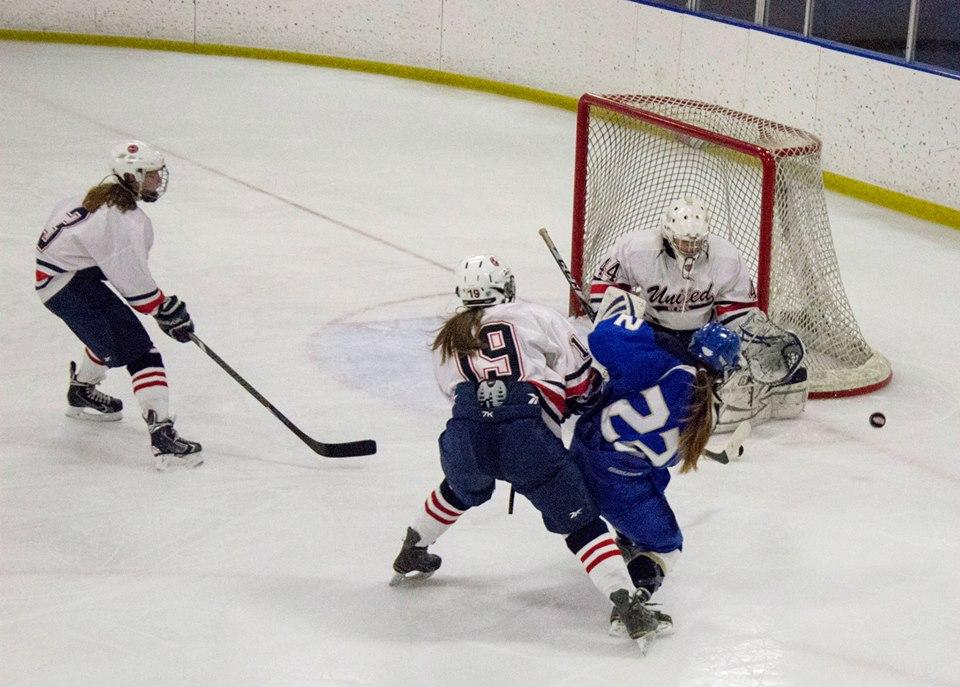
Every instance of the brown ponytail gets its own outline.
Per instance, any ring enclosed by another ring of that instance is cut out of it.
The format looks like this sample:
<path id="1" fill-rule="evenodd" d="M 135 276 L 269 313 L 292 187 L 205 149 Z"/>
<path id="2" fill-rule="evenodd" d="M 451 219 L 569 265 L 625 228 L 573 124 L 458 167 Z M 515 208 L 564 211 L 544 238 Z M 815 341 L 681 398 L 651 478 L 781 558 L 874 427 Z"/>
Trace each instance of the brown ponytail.
<path id="1" fill-rule="evenodd" d="M 715 377 L 705 369 L 698 368 L 694 384 L 693 397 L 688 407 L 689 414 L 685 419 L 685 426 L 679 438 L 679 452 L 682 461 L 680 472 L 682 473 L 697 469 L 697 463 L 713 430 L 713 403 L 712 392 L 715 382 Z"/>
<path id="2" fill-rule="evenodd" d="M 91 213 L 95 212 L 103 206 L 116 207 L 123 213 L 137 208 L 135 195 L 119 183 L 104 182 L 89 189 L 82 203 L 84 209 Z"/>
<path id="3" fill-rule="evenodd" d="M 483 312 L 481 308 L 466 308 L 448 319 L 438 331 L 431 348 L 441 351 L 441 361 L 445 362 L 450 358 L 461 353 L 471 354 L 482 350 L 482 344 L 479 337 L 480 324 Z"/>

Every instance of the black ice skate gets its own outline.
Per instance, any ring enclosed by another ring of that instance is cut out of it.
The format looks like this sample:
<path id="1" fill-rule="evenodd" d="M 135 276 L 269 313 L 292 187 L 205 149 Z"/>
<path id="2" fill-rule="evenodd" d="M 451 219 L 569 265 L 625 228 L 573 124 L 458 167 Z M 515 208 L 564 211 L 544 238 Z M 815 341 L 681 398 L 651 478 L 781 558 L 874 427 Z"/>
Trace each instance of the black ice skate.
<path id="1" fill-rule="evenodd" d="M 70 382 L 67 396 L 68 406 L 66 416 L 77 419 L 97 421 L 119 421 L 122 417 L 122 401 L 96 389 L 96 384 L 79 382 L 76 378 L 77 363 L 71 361 L 69 369 L 70 373 Z"/>
<path id="2" fill-rule="evenodd" d="M 393 568 L 396 573 L 390 582 L 390 586 L 396 586 L 409 581 L 423 580 L 431 576 L 441 566 L 441 557 L 428 552 L 426 546 L 415 546 L 421 539 L 419 533 L 409 526 L 400 552 L 393 564 Z"/>
<path id="3" fill-rule="evenodd" d="M 148 411 L 146 419 L 150 433 L 152 450 L 156 459 L 155 468 L 160 471 L 166 471 L 178 468 L 195 468 L 204 462 L 200 455 L 202 447 L 199 443 L 186 440 L 180 437 L 174 428 L 172 419 L 158 420 L 155 411 Z"/>
<path id="4" fill-rule="evenodd" d="M 656 636 L 668 635 L 673 633 L 673 622 L 671 616 L 651 607 L 658 604 L 647 601 L 643 603 L 657 620 L 658 624 L 656 632 Z M 615 605 L 611 610 L 609 633 L 613 636 L 627 637 L 629 633 L 621 619 L 618 609 Z"/>
<path id="5" fill-rule="evenodd" d="M 652 609 L 648 605 L 649 595 L 645 589 L 637 589 L 632 595 L 625 589 L 620 589 L 613 593 L 610 598 L 614 605 L 611 615 L 611 634 L 626 634 L 638 644 L 642 653 L 646 653 L 647 648 L 652 639 L 661 635 L 669 634 L 673 628 L 672 618 L 668 615 Z M 617 625 L 624 629 L 620 632 L 614 631 Z"/>

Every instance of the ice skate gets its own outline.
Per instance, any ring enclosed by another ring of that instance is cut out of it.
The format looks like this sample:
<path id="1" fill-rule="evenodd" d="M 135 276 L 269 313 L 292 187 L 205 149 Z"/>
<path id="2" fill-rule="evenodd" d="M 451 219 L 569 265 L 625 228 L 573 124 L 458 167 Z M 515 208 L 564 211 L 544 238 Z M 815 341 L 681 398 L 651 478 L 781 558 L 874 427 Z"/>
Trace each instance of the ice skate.
<path id="1" fill-rule="evenodd" d="M 395 586 L 414 581 L 421 581 L 431 576 L 441 566 L 441 558 L 434 554 L 429 553 L 426 546 L 415 546 L 420 540 L 420 534 L 412 528 L 408 527 L 405 539 L 400 552 L 393 564 L 393 568 L 396 573 L 390 582 L 390 586 Z"/>
<path id="2" fill-rule="evenodd" d="M 641 652 L 645 654 L 650 643 L 655 637 L 671 633 L 673 625 L 670 616 L 649 608 L 647 603 L 648 595 L 645 589 L 638 589 L 632 595 L 625 589 L 620 589 L 609 596 L 614 605 L 611 615 L 611 634 L 614 634 L 614 625 L 618 624 L 622 629 L 622 633 L 635 641 L 640 648 Z"/>
<path id="3" fill-rule="evenodd" d="M 644 605 L 654 616 L 658 621 L 657 635 L 667 635 L 673 632 L 672 617 L 652 607 L 660 605 L 650 601 L 651 595 L 650 590 L 644 585 L 637 590 L 644 595 Z M 616 542 L 628 567 L 632 561 L 640 556 L 650 556 L 621 533 L 617 531 Z M 620 619 L 618 610 L 615 606 L 610 612 L 610 626 L 609 631 L 611 635 L 624 637 L 628 636 L 627 630 Z M 662 569 L 658 563 L 656 567 L 659 579 L 647 581 L 653 585 L 654 592 L 659 587 L 663 576 Z M 634 579 L 634 584 L 641 584 L 638 580 Z"/>
<path id="4" fill-rule="evenodd" d="M 657 620 L 658 624 L 655 635 L 660 636 L 668 635 L 673 633 L 673 624 L 672 617 L 652 607 L 658 604 L 647 601 L 643 604 Z M 615 605 L 611 610 L 610 617 L 610 621 L 609 634 L 613 636 L 625 637 L 629 636 L 628 632 L 620 617 L 618 609 Z"/>
<path id="5" fill-rule="evenodd" d="M 179 468 L 192 468 L 203 464 L 203 458 L 199 455 L 202 448 L 199 443 L 186 440 L 179 436 L 174 428 L 172 419 L 158 420 L 155 411 L 148 411 L 146 420 L 150 433 L 152 450 L 156 459 L 155 468 L 159 471 L 166 471 Z"/>
<path id="6" fill-rule="evenodd" d="M 70 361 L 70 382 L 67 395 L 68 407 L 65 415 L 76 419 L 96 421 L 118 421 L 122 419 L 122 401 L 96 389 L 96 384 L 80 382 L 76 380 L 76 363 Z"/>

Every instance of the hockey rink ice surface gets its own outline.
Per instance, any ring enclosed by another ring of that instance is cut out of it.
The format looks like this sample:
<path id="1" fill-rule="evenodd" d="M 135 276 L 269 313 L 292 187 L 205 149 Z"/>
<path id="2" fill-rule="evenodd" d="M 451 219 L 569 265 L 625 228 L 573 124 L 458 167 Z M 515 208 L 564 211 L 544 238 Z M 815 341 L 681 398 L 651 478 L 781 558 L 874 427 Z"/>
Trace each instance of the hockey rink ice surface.
<path id="1" fill-rule="evenodd" d="M 0 685 L 25 685 L 418 685 L 733 685 L 938 685 L 960 685 L 960 482 L 959 233 L 833 194 L 828 206 L 846 290 L 867 340 L 890 359 L 896 373 L 890 387 L 869 396 L 809 403 L 802 420 L 758 426 L 741 461 L 725 466 L 705 461 L 697 473 L 675 477 L 668 492 L 686 537 L 684 554 L 656 597 L 677 627 L 641 657 L 633 643 L 606 635 L 608 607 L 558 536 L 549 534 L 523 498 L 510 517 L 503 485 L 489 504 L 466 514 L 434 547 L 444 567 L 420 588 L 390 588 L 391 564 L 407 527 L 441 477 L 435 443 L 448 409 L 434 385 L 427 346 L 440 315 L 452 309 L 451 265 L 466 255 L 492 251 L 514 267 L 520 297 L 565 309 L 565 284 L 536 232 L 546 225 L 565 254 L 569 253 L 574 113 L 501 97 L 373 75 L 249 60 L 115 49 L 0 42 L 0 346 Z M 163 290 L 185 299 L 202 338 L 305 431 L 326 442 L 376 438 L 377 456 L 324 460 L 313 454 L 195 346 L 176 343 L 146 322 L 165 359 L 179 432 L 203 443 L 206 463 L 195 471 L 157 474 L 125 369 L 113 371 L 102 388 L 126 403 L 122 423 L 81 423 L 64 417 L 68 363 L 82 348 L 33 293 L 33 246 L 56 200 L 85 190 L 105 175 L 109 149 L 125 136 L 151 141 L 167 152 L 170 190 L 147 210 L 157 228 L 151 268 Z M 867 420 L 873 411 L 885 412 L 888 424 L 878 431 Z"/>

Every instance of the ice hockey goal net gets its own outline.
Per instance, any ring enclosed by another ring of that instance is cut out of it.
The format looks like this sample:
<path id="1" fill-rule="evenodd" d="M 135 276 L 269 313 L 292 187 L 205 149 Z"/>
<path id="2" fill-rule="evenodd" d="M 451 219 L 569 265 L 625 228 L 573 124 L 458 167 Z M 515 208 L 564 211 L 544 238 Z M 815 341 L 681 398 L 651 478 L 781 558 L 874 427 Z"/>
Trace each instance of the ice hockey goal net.
<path id="1" fill-rule="evenodd" d="M 586 94 L 580 99 L 578 113 L 571 271 L 584 286 L 602 253 L 621 235 L 637 229 L 656 229 L 667 204 L 686 192 L 700 197 L 711 211 L 712 232 L 723 236 L 737 246 L 755 276 L 760 306 L 774 321 L 798 333 L 806 345 L 812 397 L 834 397 L 866 393 L 883 387 L 892 377 L 889 362 L 866 343 L 852 311 L 841 280 L 825 204 L 820 156 L 821 142 L 808 132 L 718 106 L 696 101 L 659 96 Z"/>

